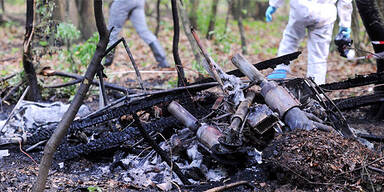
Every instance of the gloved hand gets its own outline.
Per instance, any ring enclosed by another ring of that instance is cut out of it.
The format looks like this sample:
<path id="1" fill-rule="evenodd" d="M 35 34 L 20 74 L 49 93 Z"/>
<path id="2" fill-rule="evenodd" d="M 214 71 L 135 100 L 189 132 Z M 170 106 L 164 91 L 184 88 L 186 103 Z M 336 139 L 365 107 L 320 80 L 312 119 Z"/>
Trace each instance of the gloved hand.
<path id="1" fill-rule="evenodd" d="M 339 30 L 339 35 L 340 33 L 344 35 L 342 36 L 345 38 L 351 39 L 350 38 L 351 29 L 347 27 L 340 27 Z"/>
<path id="2" fill-rule="evenodd" d="M 271 6 L 270 5 L 267 9 L 265 14 L 266 18 L 266 22 L 271 22 L 272 20 L 272 15 L 276 10 L 278 8 Z"/>

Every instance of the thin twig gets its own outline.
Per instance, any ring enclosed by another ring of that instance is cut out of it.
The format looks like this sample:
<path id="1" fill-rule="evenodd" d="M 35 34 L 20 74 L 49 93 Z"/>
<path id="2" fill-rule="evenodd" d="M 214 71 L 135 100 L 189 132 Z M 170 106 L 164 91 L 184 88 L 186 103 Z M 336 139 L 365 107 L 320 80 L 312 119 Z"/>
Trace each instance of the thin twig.
<path id="1" fill-rule="evenodd" d="M 0 79 L 0 82 L 5 81 L 12 78 L 16 76 L 16 72 L 15 74 L 12 74 L 6 77 Z"/>
<path id="2" fill-rule="evenodd" d="M 81 83 L 82 80 L 78 79 L 76 80 L 75 80 L 65 83 L 57 85 L 48 85 L 42 87 L 44 88 L 60 88 L 69 86 L 74 85 L 80 83 Z"/>
<path id="3" fill-rule="evenodd" d="M 130 59 L 136 73 L 137 77 L 138 80 L 140 85 L 145 92 L 146 92 L 146 89 L 143 82 L 140 72 L 138 68 L 131 52 L 124 38 L 123 41 L 122 41 L 128 55 Z"/>
<path id="4" fill-rule="evenodd" d="M 31 151 L 40 145 L 45 143 L 47 140 L 43 140 L 33 145 L 25 150 L 27 152 Z"/>
<path id="5" fill-rule="evenodd" d="M 218 192 L 229 189 L 230 188 L 231 188 L 241 185 L 248 185 L 250 186 L 248 181 L 240 181 L 233 183 L 229 184 L 225 184 L 225 185 L 213 188 L 210 189 L 205 191 L 206 192 Z"/>

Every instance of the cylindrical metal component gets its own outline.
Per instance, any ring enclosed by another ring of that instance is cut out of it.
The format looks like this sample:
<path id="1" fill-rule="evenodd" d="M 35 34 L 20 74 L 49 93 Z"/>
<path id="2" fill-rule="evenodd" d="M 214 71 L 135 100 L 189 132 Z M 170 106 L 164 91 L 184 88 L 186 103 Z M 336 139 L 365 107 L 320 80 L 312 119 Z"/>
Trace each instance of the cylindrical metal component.
<path id="1" fill-rule="evenodd" d="M 224 135 L 216 128 L 215 127 L 204 124 L 202 124 L 202 125 L 199 129 L 198 127 L 197 133 L 196 135 L 200 142 L 210 149 L 215 145 L 220 143 L 219 142 L 218 139 Z"/>
<path id="2" fill-rule="evenodd" d="M 258 83 L 260 83 L 265 80 L 265 76 L 259 71 L 240 54 L 238 53 L 233 56 L 231 60 L 232 60 L 232 62 L 236 67 L 240 69 L 240 71 L 244 74 L 252 81 Z"/>
<path id="3" fill-rule="evenodd" d="M 198 127 L 198 120 L 190 113 L 177 102 L 176 101 L 172 101 L 168 106 L 168 111 L 180 121 L 187 127 L 191 130 L 194 131 L 196 131 Z"/>
<path id="4" fill-rule="evenodd" d="M 284 116 L 286 112 L 294 107 L 300 106 L 300 102 L 289 93 L 286 89 L 272 81 L 268 81 L 270 82 L 263 82 L 261 92 L 262 96 L 263 96 L 266 103 L 273 111 L 278 113 L 280 117 L 280 118 L 284 118 Z"/>
<path id="5" fill-rule="evenodd" d="M 231 121 L 231 125 L 228 127 L 231 129 L 237 131 L 239 127 L 244 120 L 244 119 L 248 112 L 248 110 L 252 102 L 255 97 L 256 93 L 253 91 L 248 91 L 246 95 L 246 96 L 245 100 L 240 103 L 235 113 L 232 117 Z"/>

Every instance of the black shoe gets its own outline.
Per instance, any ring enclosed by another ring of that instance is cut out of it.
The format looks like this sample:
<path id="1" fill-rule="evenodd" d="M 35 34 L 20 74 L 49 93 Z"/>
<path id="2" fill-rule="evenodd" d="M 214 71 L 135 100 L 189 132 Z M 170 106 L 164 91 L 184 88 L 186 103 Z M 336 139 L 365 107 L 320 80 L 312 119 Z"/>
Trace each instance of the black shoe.
<path id="1" fill-rule="evenodd" d="M 149 45 L 153 53 L 155 58 L 158 63 L 158 67 L 165 68 L 171 67 L 170 66 L 170 65 L 167 61 L 165 52 L 163 48 L 158 41 L 157 39 L 150 44 Z"/>

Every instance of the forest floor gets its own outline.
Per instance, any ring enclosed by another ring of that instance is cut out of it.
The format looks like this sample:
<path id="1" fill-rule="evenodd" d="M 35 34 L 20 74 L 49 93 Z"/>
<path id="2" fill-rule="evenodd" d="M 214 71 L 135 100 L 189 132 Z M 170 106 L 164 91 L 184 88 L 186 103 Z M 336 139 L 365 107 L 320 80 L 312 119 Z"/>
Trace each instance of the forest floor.
<path id="1" fill-rule="evenodd" d="M 277 175 L 255 179 L 252 184 L 259 190 L 268 191 L 288 191 L 315 190 L 319 191 L 334 190 L 348 191 L 369 190 L 384 190 L 383 185 L 374 181 L 383 181 L 383 174 L 366 170 L 367 164 L 384 169 L 383 156 L 384 148 L 381 143 L 375 143 L 375 151 L 370 151 L 353 141 L 344 140 L 338 136 L 321 133 L 311 133 L 296 132 L 288 134 L 283 134 L 275 139 L 275 150 L 285 154 L 270 164 L 273 169 L 280 164 L 284 164 L 287 169 L 283 170 L 276 170 Z M 116 191 L 141 190 L 143 189 L 121 179 L 122 170 L 111 172 L 101 169 L 110 164 L 110 159 L 97 159 L 84 157 L 66 163 L 62 169 L 56 161 L 49 175 L 47 191 L 88 191 L 100 189 L 104 191 Z M 281 12 L 277 12 L 272 23 L 267 23 L 250 19 L 244 21 L 248 55 L 244 56 L 253 64 L 276 56 L 282 33 L 288 20 L 287 16 L 288 8 L 283 8 Z M 0 78 L 22 72 L 22 54 L 24 27 L 19 21 L 23 21 L 25 8 L 19 5 L 6 4 L 9 18 L 19 18 L 0 26 Z M 171 88 L 176 86 L 177 76 L 175 67 L 163 69 L 157 68 L 150 49 L 138 36 L 131 24 L 127 22 L 121 34 L 126 39 L 141 72 L 146 86 L 155 89 Z M 28 191 L 35 180 L 38 172 L 38 165 L 19 150 L 18 146 L 14 146 L 10 151 L 10 156 L 0 159 L 0 191 Z M 227 36 L 218 35 L 211 41 L 204 39 L 205 35 L 200 33 L 204 45 L 217 63 L 226 71 L 235 69 L 230 60 L 231 55 L 241 52 L 240 37 L 236 22 L 232 20 L 228 24 Z M 357 74 L 368 74 L 376 71 L 376 65 L 371 61 L 359 63 L 348 61 L 340 57 L 336 50 L 330 53 L 328 60 L 327 82 L 334 82 L 353 77 Z M 107 82 L 118 84 L 129 88 L 137 88 L 136 76 L 123 47 L 119 46 L 116 52 L 114 64 L 106 68 Z M 379 135 L 384 135 L 384 122 L 370 119 L 366 114 L 367 108 L 344 112 L 351 127 Z M 202 76 L 206 76 L 201 67 L 196 64 L 186 36 L 182 31 L 179 47 L 179 52 L 189 83 Z M 162 17 L 159 39 L 166 51 L 168 61 L 174 66 L 172 51 L 173 26 L 170 11 Z M 70 67 L 60 56 L 60 50 L 64 47 L 55 47 L 50 55 L 43 56 L 40 60 L 38 71 L 48 66 L 56 70 L 70 72 L 65 70 Z M 307 54 L 305 39 L 300 45 L 301 55 L 291 65 L 291 72 L 290 77 L 304 77 L 306 72 Z M 334 99 L 365 94 L 373 92 L 373 86 L 362 87 L 332 92 L 328 95 Z M 43 90 L 44 101 L 59 101 L 69 102 L 68 89 Z M 41 84 L 58 84 L 63 82 L 61 78 L 39 76 Z M 3 112 L 9 112 L 22 91 L 18 91 L 10 105 L 4 103 Z M 225 11 L 221 11 L 218 20 L 218 30 L 224 30 Z M 93 87 L 91 93 L 85 103 L 95 104 L 97 87 Z M 153 32 L 156 25 L 156 21 L 154 15 L 147 18 L 149 27 Z M 42 156 L 42 151 L 28 154 L 38 163 Z M 322 160 L 308 163 L 312 166 L 304 166 L 300 161 L 317 158 Z M 288 138 L 293 145 L 282 145 Z M 364 177 L 369 177 L 370 183 L 363 183 Z M 273 70 L 269 69 L 261 72 L 265 75 Z M 250 190 L 241 187 L 233 190 Z M 85 66 L 81 66 L 81 72 L 85 71 Z M 17 79 L 9 82 L 17 84 Z M 200 187 L 195 190 L 202 190 L 207 188 Z M 292 157 L 288 152 L 298 155 Z M 310 183 L 314 179 L 319 183 Z M 295 171 L 288 171 L 296 167 Z M 146 189 L 150 191 L 157 188 Z M 368 50 L 369 46 L 363 45 Z M 323 147 L 316 148 L 319 144 Z M 361 179 L 356 178 L 360 175 Z"/>

